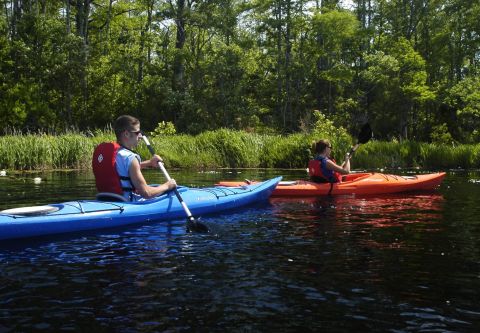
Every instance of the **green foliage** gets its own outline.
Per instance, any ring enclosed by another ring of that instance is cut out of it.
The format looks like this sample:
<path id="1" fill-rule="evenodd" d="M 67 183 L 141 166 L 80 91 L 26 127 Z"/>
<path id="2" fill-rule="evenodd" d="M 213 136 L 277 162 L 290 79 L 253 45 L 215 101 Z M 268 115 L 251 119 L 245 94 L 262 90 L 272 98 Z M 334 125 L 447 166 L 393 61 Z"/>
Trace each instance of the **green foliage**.
<path id="1" fill-rule="evenodd" d="M 466 78 L 449 89 L 449 93 L 445 100 L 446 104 L 452 108 L 457 110 L 456 113 L 458 121 L 466 131 L 462 135 L 462 140 L 469 142 L 477 142 L 480 140 L 480 136 L 477 129 L 480 127 L 480 77 L 474 76 Z"/>
<path id="2" fill-rule="evenodd" d="M 255 152 L 256 146 L 249 144 L 246 137 L 247 134 L 243 132 L 231 131 L 225 129 L 221 129 L 217 131 L 211 131 L 205 132 L 197 136 L 196 140 L 200 149 L 204 147 L 213 154 L 213 152 L 216 152 L 216 157 L 220 167 L 237 167 L 240 165 L 247 167 L 252 167 L 255 163 L 256 156 Z"/>
<path id="3" fill-rule="evenodd" d="M 361 73 L 362 77 L 368 82 L 373 85 L 387 85 L 392 78 L 396 77 L 398 72 L 400 68 L 399 61 L 395 57 L 386 54 L 382 51 L 377 51 L 371 54 L 367 54 L 365 57 L 365 60 L 368 65 L 367 69 Z"/>
<path id="4" fill-rule="evenodd" d="M 310 157 L 309 142 L 310 136 L 298 134 L 289 136 L 265 135 L 225 129 L 206 132 L 196 136 L 180 135 L 153 138 L 153 142 L 157 150 L 168 164 L 174 167 L 189 168 L 256 168 L 260 167 L 291 168 L 301 168 L 305 167 Z M 148 156 L 148 153 L 142 154 L 142 156 Z"/>
<path id="5" fill-rule="evenodd" d="M 0 137 L 0 166 L 5 169 L 22 170 L 57 169 L 69 169 L 88 168 L 91 164 L 91 158 L 95 144 L 95 141 L 79 134 L 68 134 L 57 137 L 44 134 L 36 135 L 30 134 L 28 135 L 12 135 Z"/>
<path id="6" fill-rule="evenodd" d="M 379 37 L 379 43 L 383 49 L 370 54 L 365 57 L 368 66 L 366 70 L 361 73 L 361 77 L 369 87 L 370 97 L 373 101 L 370 106 L 374 120 L 373 124 L 376 129 L 376 134 L 382 137 L 390 137 L 394 136 L 407 138 L 411 136 L 420 136 L 423 130 L 418 123 L 418 119 L 428 119 L 424 107 L 429 102 L 433 101 L 436 96 L 431 88 L 427 84 L 426 62 L 423 58 L 414 48 L 411 42 L 403 38 L 393 40 Z M 416 135 L 410 135 L 406 129 L 409 129 Z M 427 140 L 429 136 L 420 138 Z M 421 123 L 425 126 L 426 122 Z"/>
<path id="7" fill-rule="evenodd" d="M 423 155 L 425 167 L 430 168 L 442 169 L 451 168 L 478 168 L 480 165 L 480 158 L 478 154 L 480 151 L 480 145 L 463 145 L 459 146 L 445 145 L 425 144 L 423 147 L 424 150 Z"/>
<path id="8" fill-rule="evenodd" d="M 261 155 L 260 164 L 261 167 L 272 168 L 302 168 L 306 166 L 311 154 L 309 140 L 311 137 L 301 134 L 294 134 L 289 136 L 282 136 L 276 135 L 264 137 L 264 148 Z"/>
<path id="9" fill-rule="evenodd" d="M 352 144 L 352 139 L 346 130 L 342 127 L 336 127 L 333 122 L 327 118 L 324 114 L 317 110 L 313 110 L 314 121 L 314 125 L 311 134 L 314 140 L 311 144 L 321 139 L 328 139 L 332 144 L 335 148 L 335 152 L 337 156 L 337 158 L 342 157 L 343 159 L 344 154 L 349 150 Z"/>
<path id="10" fill-rule="evenodd" d="M 407 99 L 411 99 L 413 102 L 422 103 L 433 100 L 436 97 L 426 83 L 427 76 L 426 69 L 426 63 L 422 56 L 414 49 L 412 42 L 404 38 L 401 38 L 393 44 L 390 52 L 399 60 L 400 69 L 399 74 L 400 76 L 401 90 Z"/>
<path id="11" fill-rule="evenodd" d="M 172 122 L 168 122 L 162 121 L 161 123 L 160 121 L 154 131 L 149 134 L 154 137 L 155 137 L 163 135 L 173 135 L 177 132 L 176 131 L 174 124 Z"/>
<path id="12" fill-rule="evenodd" d="M 373 141 L 361 146 L 355 155 L 353 160 L 354 168 L 376 169 L 381 168 L 388 169 L 419 167 L 431 170 L 441 170 L 461 168 L 478 168 L 480 165 L 480 145 L 463 145 L 457 146 L 429 143 L 421 143 L 408 141 L 400 142 L 385 142 Z"/>
<path id="13" fill-rule="evenodd" d="M 288 136 L 259 134 L 233 130 L 222 129 L 215 131 L 209 131 L 196 136 L 186 135 L 172 135 L 155 137 L 150 141 L 169 167 L 205 169 L 218 168 L 305 168 L 311 156 L 310 144 L 316 137 L 312 134 L 293 134 Z M 19 170 L 74 169 L 90 169 L 93 150 L 99 143 L 114 140 L 114 135 L 109 131 L 100 132 L 94 137 L 88 137 L 79 133 L 71 133 L 59 136 L 53 136 L 44 134 L 30 135 L 15 134 L 0 137 L 0 169 Z M 353 169 L 389 169 L 419 167 L 443 170 L 451 168 L 480 168 L 480 144 L 455 146 L 429 143 L 420 143 L 411 141 L 393 142 L 371 141 L 361 145 L 353 157 L 352 162 Z M 150 154 L 145 145 L 138 145 L 137 150 L 144 160 L 150 158 Z"/>
<path id="14" fill-rule="evenodd" d="M 430 136 L 431 138 L 433 143 L 438 144 L 449 145 L 453 144 L 454 140 L 449 132 L 448 127 L 446 123 L 444 123 L 434 127 Z"/>
<path id="15" fill-rule="evenodd" d="M 374 127 L 377 138 L 425 141 L 446 141 L 442 127 L 445 122 L 453 141 L 476 144 L 480 139 L 479 50 L 478 1 L 442 0 L 432 2 L 427 6 L 405 6 L 405 2 L 378 0 L 368 7 L 362 2 L 356 2 L 355 9 L 344 9 L 341 2 L 329 1 L 306 6 L 302 1 L 249 1 L 227 0 L 191 2 L 171 1 L 83 1 L 3 1 L 0 13 L 0 120 L 5 128 L 16 128 L 25 133 L 29 131 L 63 132 L 72 125 L 80 130 L 103 128 L 121 114 L 131 114 L 141 119 L 144 130 L 153 131 L 160 122 L 172 123 L 176 131 L 194 135 L 223 128 L 275 135 L 297 133 L 302 129 L 302 120 L 311 117 L 309 110 L 318 109 L 337 125 L 341 125 L 353 134 L 358 123 L 368 119 Z M 348 146 L 341 137 L 339 145 L 344 149 Z"/>
<path id="16" fill-rule="evenodd" d="M 401 167 L 403 164 L 399 157 L 399 148 L 397 143 L 389 142 L 370 141 L 366 144 L 361 146 L 356 152 L 351 162 L 352 169 L 363 168 L 363 169 L 390 168 Z"/>

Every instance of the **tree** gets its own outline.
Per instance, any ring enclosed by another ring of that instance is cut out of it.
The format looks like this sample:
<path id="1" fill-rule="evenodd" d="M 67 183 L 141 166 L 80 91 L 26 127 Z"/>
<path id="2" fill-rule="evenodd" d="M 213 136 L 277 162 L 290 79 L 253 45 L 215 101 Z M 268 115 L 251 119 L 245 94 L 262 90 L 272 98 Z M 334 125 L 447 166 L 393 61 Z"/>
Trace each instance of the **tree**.
<path id="1" fill-rule="evenodd" d="M 461 81 L 448 90 L 449 92 L 445 99 L 446 105 L 456 111 L 456 121 L 457 127 L 454 129 L 458 138 L 463 142 L 474 143 L 478 143 L 480 140 L 480 133 L 479 129 L 480 125 L 480 77 L 476 76 L 471 76 Z"/>
<path id="2" fill-rule="evenodd" d="M 356 54 L 356 45 L 354 41 L 358 34 L 359 22 L 351 12 L 334 10 L 332 11 L 325 10 L 316 12 L 312 19 L 312 27 L 311 52 L 314 56 L 316 60 L 316 67 L 315 80 L 317 108 L 324 111 L 328 114 L 333 114 L 335 111 L 334 107 L 337 96 L 344 94 L 344 89 L 351 84 L 354 76 L 354 69 L 352 65 L 354 63 Z"/>
<path id="3" fill-rule="evenodd" d="M 367 68 L 362 74 L 363 79 L 368 83 L 369 89 L 366 93 L 370 95 L 369 99 L 373 101 L 369 106 L 370 117 L 375 120 L 377 132 L 385 137 L 394 135 L 405 139 L 409 138 L 409 131 L 415 138 L 422 133 L 418 127 L 418 122 L 424 123 L 426 115 L 422 106 L 429 101 L 435 98 L 434 93 L 426 84 L 425 62 L 406 39 L 401 38 L 397 41 L 389 40 L 381 43 L 385 50 L 374 53 L 365 57 L 367 61 Z"/>

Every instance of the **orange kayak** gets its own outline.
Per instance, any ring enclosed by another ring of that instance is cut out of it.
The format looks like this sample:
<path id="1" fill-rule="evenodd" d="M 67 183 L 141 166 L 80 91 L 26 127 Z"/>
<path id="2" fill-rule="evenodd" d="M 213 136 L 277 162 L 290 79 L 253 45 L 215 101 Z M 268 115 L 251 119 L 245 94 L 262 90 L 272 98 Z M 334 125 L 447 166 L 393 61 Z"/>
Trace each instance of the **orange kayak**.
<path id="1" fill-rule="evenodd" d="M 439 186 L 446 175 L 445 171 L 437 173 L 407 176 L 402 176 L 378 173 L 355 173 L 344 176 L 342 183 L 334 183 L 330 195 L 348 195 L 352 194 L 363 195 L 371 195 L 402 192 L 432 190 Z M 331 187 L 331 183 L 317 183 L 301 180 L 295 181 L 281 181 L 274 190 L 272 196 L 320 196 L 329 194 Z M 222 181 L 216 184 L 217 186 L 234 187 L 247 185 L 255 182 L 245 181 Z"/>

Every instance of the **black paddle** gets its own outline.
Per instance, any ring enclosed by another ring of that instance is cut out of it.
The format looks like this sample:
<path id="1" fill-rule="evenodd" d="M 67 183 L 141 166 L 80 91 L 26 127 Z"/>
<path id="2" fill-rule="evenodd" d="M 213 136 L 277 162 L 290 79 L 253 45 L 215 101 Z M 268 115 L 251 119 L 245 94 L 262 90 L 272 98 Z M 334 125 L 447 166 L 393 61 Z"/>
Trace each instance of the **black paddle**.
<path id="1" fill-rule="evenodd" d="M 362 126 L 362 127 L 357 138 L 357 142 L 351 149 L 349 153 L 349 157 L 351 157 L 361 144 L 364 144 L 368 142 L 373 136 L 373 132 L 368 122 Z"/>
<path id="2" fill-rule="evenodd" d="M 186 204 L 183 200 L 177 188 L 175 187 L 174 192 L 176 196 L 183 208 L 187 216 L 187 230 L 190 231 L 201 232 L 205 233 L 209 232 L 208 227 L 201 223 L 195 220 L 195 219 Z M 147 137 L 142 133 L 142 138 L 147 146 L 148 149 L 153 156 L 155 152 L 149 141 Z M 169 175 L 162 162 L 159 161 L 158 164 L 165 177 L 168 181 L 172 179 Z"/>

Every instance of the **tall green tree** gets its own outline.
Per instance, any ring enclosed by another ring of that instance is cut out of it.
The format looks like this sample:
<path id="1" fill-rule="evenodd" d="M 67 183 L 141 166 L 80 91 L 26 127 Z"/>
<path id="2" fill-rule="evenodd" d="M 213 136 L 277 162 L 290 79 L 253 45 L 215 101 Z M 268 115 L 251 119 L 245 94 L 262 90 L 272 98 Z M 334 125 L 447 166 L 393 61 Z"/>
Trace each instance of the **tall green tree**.
<path id="1" fill-rule="evenodd" d="M 328 114 L 334 114 L 336 110 L 335 106 L 337 98 L 345 93 L 345 89 L 350 86 L 354 77 L 355 69 L 353 65 L 358 54 L 358 44 L 354 41 L 358 35 L 359 23 L 355 16 L 351 13 L 346 11 L 330 10 L 324 10 L 316 12 L 312 19 L 312 24 L 311 53 L 316 61 L 315 72 L 315 90 L 316 107 Z"/>
<path id="2" fill-rule="evenodd" d="M 383 45 L 384 51 L 379 51 L 366 57 L 368 67 L 362 74 L 363 78 L 369 83 L 369 91 L 371 103 L 368 111 L 375 124 L 378 133 L 385 137 L 393 136 L 404 139 L 421 137 L 422 129 L 418 127 L 418 122 L 425 122 L 425 112 L 424 105 L 435 98 L 433 91 L 426 85 L 426 78 L 425 61 L 413 48 L 410 42 L 403 38 L 397 40 L 390 40 L 378 43 Z"/>
<path id="3" fill-rule="evenodd" d="M 82 129 L 107 126 L 120 114 L 129 113 L 140 117 L 146 130 L 153 130 L 160 121 L 171 121 L 180 132 L 196 133 L 220 127 L 286 133 L 307 129 L 311 121 L 312 110 L 320 110 L 339 125 L 352 128 L 367 120 L 374 124 L 377 138 L 397 137 L 429 140 L 432 127 L 456 140 L 472 142 L 478 138 L 471 126 L 477 122 L 475 94 L 479 72 L 480 26 L 480 2 L 464 0 L 353 0 L 354 7 L 341 9 L 342 3 L 336 0 L 313 1 L 307 0 L 94 0 L 0 0 L 0 118 L 6 127 L 24 130 L 66 130 L 70 125 Z"/>

